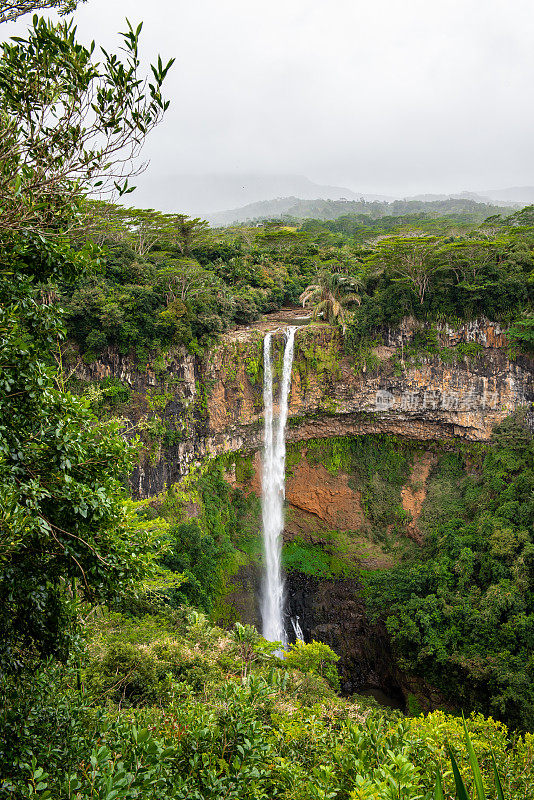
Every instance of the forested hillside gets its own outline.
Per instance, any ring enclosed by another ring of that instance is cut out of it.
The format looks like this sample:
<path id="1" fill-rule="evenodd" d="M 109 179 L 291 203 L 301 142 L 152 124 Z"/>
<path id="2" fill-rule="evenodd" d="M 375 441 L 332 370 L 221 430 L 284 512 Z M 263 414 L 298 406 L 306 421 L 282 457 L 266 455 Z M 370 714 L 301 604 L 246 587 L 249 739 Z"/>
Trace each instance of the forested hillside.
<path id="1" fill-rule="evenodd" d="M 298 301 L 306 286 L 318 284 L 325 297 L 329 292 L 342 300 L 347 279 L 360 295 L 347 322 L 350 338 L 367 336 L 410 315 L 421 321 L 459 321 L 481 317 L 518 323 L 521 331 L 528 329 L 533 287 L 534 212 L 530 207 L 506 217 L 494 216 L 479 224 L 462 214 L 440 217 L 428 214 L 375 218 L 362 215 L 344 216 L 331 223 L 308 220 L 294 226 L 278 223 L 213 230 L 199 219 L 90 203 L 89 240 L 99 247 L 97 263 L 64 292 L 69 333 L 90 360 L 111 344 L 126 352 L 133 347 L 141 358 L 150 350 L 183 344 L 196 353 L 231 326 L 250 323 L 266 313 Z"/>
<path id="2" fill-rule="evenodd" d="M 295 197 L 283 197 L 272 200 L 256 202 L 243 207 L 230 210 L 208 214 L 209 221 L 214 225 L 230 225 L 242 222 L 254 221 L 258 224 L 267 219 L 277 218 L 298 221 L 308 218 L 323 220 L 333 220 L 349 215 L 361 215 L 376 219 L 386 216 L 399 216 L 420 213 L 422 212 L 434 216 L 443 216 L 449 214 L 460 214 L 479 222 L 488 216 L 497 213 L 509 214 L 512 210 L 504 204 L 500 206 L 479 198 L 475 200 L 461 197 L 438 198 L 408 198 L 401 200 L 384 201 L 352 197 L 338 200 L 317 198 L 312 200 Z"/>

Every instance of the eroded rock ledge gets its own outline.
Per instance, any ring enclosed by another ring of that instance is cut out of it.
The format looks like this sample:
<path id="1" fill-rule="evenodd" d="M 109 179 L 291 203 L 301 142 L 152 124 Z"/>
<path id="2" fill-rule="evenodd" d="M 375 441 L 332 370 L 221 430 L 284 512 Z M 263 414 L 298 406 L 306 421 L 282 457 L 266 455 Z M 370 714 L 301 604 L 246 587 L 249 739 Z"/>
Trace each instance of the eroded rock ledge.
<path id="1" fill-rule="evenodd" d="M 382 332 L 382 342 L 359 361 L 345 352 L 338 333 L 326 325 L 306 325 L 297 330 L 287 433 L 288 441 L 374 433 L 389 433 L 414 439 L 429 440 L 462 438 L 481 441 L 489 439 L 492 428 L 511 412 L 532 402 L 534 362 L 524 356 L 510 361 L 505 334 L 498 324 L 485 321 L 473 322 L 456 330 L 443 326 L 438 328 L 439 346 L 437 353 L 421 352 L 406 358 L 415 328 L 408 320 L 401 328 Z M 251 328 L 227 334 L 216 348 L 199 358 L 180 348 L 158 357 L 156 365 L 146 365 L 110 350 L 97 362 L 78 365 L 78 377 L 92 381 L 114 376 L 130 388 L 132 397 L 123 412 L 139 430 L 157 416 L 168 435 L 152 438 L 152 446 L 132 475 L 132 490 L 141 497 L 153 496 L 188 473 L 192 466 L 205 458 L 236 450 L 253 451 L 262 447 L 262 353 L 263 331 Z M 284 333 L 281 329 L 272 340 L 281 360 Z M 470 342 L 474 347 L 460 348 Z"/>

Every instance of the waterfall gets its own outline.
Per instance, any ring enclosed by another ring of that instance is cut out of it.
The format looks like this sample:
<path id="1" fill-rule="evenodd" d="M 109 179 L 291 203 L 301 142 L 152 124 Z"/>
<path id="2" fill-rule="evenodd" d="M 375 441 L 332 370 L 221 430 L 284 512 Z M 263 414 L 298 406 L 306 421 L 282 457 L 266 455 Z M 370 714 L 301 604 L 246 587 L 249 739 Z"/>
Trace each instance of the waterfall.
<path id="1" fill-rule="evenodd" d="M 281 641 L 284 646 L 286 642 L 283 618 L 284 608 L 284 587 L 281 568 L 281 552 L 284 521 L 285 475 L 285 430 L 288 412 L 288 404 L 294 347 L 295 326 L 287 329 L 287 335 L 284 353 L 278 417 L 275 431 L 273 419 L 273 382 L 271 348 L 272 332 L 267 332 L 264 341 L 264 450 L 262 470 L 262 514 L 265 563 L 265 573 L 262 602 L 263 636 L 270 641 Z"/>
<path id="2" fill-rule="evenodd" d="M 295 617 L 291 617 L 291 622 L 295 635 L 297 641 L 305 642 L 304 635 L 299 622 L 299 617 L 298 615 Z"/>

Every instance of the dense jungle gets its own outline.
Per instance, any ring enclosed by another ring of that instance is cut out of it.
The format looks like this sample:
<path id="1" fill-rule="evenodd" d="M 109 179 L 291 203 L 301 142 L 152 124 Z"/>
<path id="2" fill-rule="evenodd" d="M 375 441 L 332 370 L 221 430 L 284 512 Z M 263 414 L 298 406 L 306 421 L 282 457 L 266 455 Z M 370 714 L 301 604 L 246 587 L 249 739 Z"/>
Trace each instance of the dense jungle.
<path id="1" fill-rule="evenodd" d="M 476 203 L 396 203 L 329 219 L 282 217 L 214 228 L 198 217 L 128 206 L 133 177 L 123 168 L 168 109 L 164 83 L 173 63 L 157 59 L 145 79 L 138 51 L 142 30 L 129 24 L 116 54 L 80 45 L 73 23 L 34 16 L 23 36 L 4 42 L 0 57 L 0 739 L 0 798 L 23 799 L 209 798 L 395 800 L 534 797 L 534 464 L 532 375 L 534 364 L 534 205 L 518 209 Z M 288 621 L 301 619 L 302 637 L 290 634 L 286 649 L 262 637 L 260 602 L 263 569 L 261 475 L 265 334 L 272 332 L 274 386 L 282 383 L 284 327 L 296 325 L 286 435 L 282 558 Z M 3 3 L 0 23 L 54 5 L 67 13 L 74 3 Z M 116 164 L 125 147 L 131 157 Z"/>

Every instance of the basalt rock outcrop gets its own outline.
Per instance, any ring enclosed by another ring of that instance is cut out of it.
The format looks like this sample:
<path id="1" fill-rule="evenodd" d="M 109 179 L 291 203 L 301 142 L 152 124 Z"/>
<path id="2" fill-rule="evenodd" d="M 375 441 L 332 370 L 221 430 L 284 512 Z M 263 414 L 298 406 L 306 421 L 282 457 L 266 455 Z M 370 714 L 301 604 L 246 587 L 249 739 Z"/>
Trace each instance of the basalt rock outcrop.
<path id="1" fill-rule="evenodd" d="M 416 327 L 408 321 L 398 329 L 382 331 L 381 343 L 359 360 L 345 352 L 339 335 L 326 325 L 306 325 L 297 330 L 287 433 L 287 441 L 371 433 L 388 433 L 421 440 L 449 439 L 488 440 L 493 426 L 519 407 L 529 406 L 533 399 L 533 360 L 525 357 L 510 359 L 505 334 L 498 324 L 482 321 L 467 324 L 457 330 L 444 326 L 438 329 L 440 347 L 435 351 L 408 355 Z M 250 327 L 225 335 L 220 344 L 201 357 L 191 355 L 182 348 L 159 356 L 154 364 L 145 364 L 110 350 L 92 364 L 78 363 L 78 377 L 91 381 L 114 377 L 130 389 L 131 399 L 123 411 L 150 446 L 132 476 L 132 490 L 140 497 L 152 496 L 187 474 L 193 464 L 226 452 L 259 450 L 262 443 L 262 331 Z M 284 333 L 281 329 L 273 338 L 281 356 Z"/>
<path id="2" fill-rule="evenodd" d="M 306 641 L 322 641 L 329 645 L 340 657 L 339 667 L 342 691 L 349 694 L 370 688 L 381 690 L 402 699 L 402 692 L 397 672 L 391 653 L 388 634 L 383 624 L 370 622 L 363 601 L 358 594 L 358 583 L 353 580 L 323 580 L 297 572 L 291 572 L 285 581 L 288 599 L 288 615 L 298 619 Z"/>
<path id="3" fill-rule="evenodd" d="M 329 580 L 304 574 L 298 571 L 291 571 L 286 575 L 285 586 L 287 600 L 285 626 L 290 642 L 296 641 L 290 619 L 298 620 L 306 642 L 321 641 L 329 645 L 340 657 L 338 665 L 342 690 L 346 695 L 366 690 L 378 690 L 394 700 L 400 706 L 404 705 L 403 678 L 396 666 L 392 656 L 388 633 L 383 623 L 370 621 L 363 601 L 358 592 L 359 586 L 356 580 Z M 261 629 L 261 620 L 258 600 L 261 586 L 261 576 L 259 570 L 250 566 L 240 569 L 226 598 L 241 622 L 255 625 Z"/>

